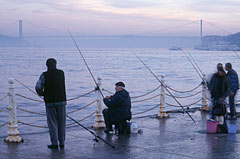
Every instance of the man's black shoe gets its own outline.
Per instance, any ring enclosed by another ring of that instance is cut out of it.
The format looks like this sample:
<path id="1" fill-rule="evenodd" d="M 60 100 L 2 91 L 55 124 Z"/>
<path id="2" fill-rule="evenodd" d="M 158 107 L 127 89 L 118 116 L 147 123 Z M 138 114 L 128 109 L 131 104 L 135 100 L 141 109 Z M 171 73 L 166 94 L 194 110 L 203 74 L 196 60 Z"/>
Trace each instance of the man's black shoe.
<path id="1" fill-rule="evenodd" d="M 63 150 L 64 146 L 65 145 L 60 145 L 60 149 L 61 147 Z"/>
<path id="2" fill-rule="evenodd" d="M 104 133 L 109 134 L 113 134 L 113 130 L 107 129 L 106 130 L 105 128 Z"/>
<path id="3" fill-rule="evenodd" d="M 109 130 L 108 129 L 104 129 L 104 133 L 109 134 Z"/>
<path id="4" fill-rule="evenodd" d="M 227 120 L 236 120 L 236 116 L 231 116 L 227 118 L 229 119 Z"/>
<path id="5" fill-rule="evenodd" d="M 51 149 L 58 149 L 58 145 L 48 145 L 48 148 Z"/>

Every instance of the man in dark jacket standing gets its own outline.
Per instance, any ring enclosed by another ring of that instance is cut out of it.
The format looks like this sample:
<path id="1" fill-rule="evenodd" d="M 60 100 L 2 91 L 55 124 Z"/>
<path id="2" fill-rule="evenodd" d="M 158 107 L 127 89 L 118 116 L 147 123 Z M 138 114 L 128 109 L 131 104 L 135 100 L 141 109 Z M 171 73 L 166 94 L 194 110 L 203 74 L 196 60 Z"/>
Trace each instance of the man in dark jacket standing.
<path id="1" fill-rule="evenodd" d="M 112 129 L 112 125 L 119 121 L 126 120 L 130 120 L 131 118 L 131 100 L 129 94 L 125 89 L 125 84 L 122 82 L 117 82 L 115 85 L 115 89 L 116 91 L 114 95 L 109 97 L 109 96 L 103 99 L 104 104 L 108 107 L 103 110 L 103 113 L 106 126 L 105 133 L 109 133 L 109 131 L 113 131 Z"/>
<path id="2" fill-rule="evenodd" d="M 225 133 L 227 132 L 227 128 L 226 115 L 224 111 L 224 110 L 221 109 L 222 112 L 220 113 L 224 113 L 224 114 L 216 116 L 216 112 L 213 111 L 214 108 L 217 108 L 218 103 L 224 103 L 225 98 L 229 95 L 230 90 L 229 85 L 229 81 L 227 77 L 226 78 L 226 74 L 223 69 L 224 68 L 219 67 L 217 71 L 212 77 L 208 86 L 208 88 L 210 92 L 213 104 L 212 110 L 211 113 L 212 116 L 211 117 L 212 119 L 216 119 L 219 123 L 217 124 L 219 125 L 218 128 L 219 128 L 218 132 Z M 219 106 L 218 110 L 220 108 Z"/>
<path id="3" fill-rule="evenodd" d="M 229 94 L 230 90 L 229 85 L 229 81 L 224 70 L 222 69 L 224 68 L 219 68 L 217 71 L 217 73 L 214 73 L 212 77 L 208 86 L 211 96 L 211 98 L 215 101 L 224 101 L 225 99 Z"/>
<path id="4" fill-rule="evenodd" d="M 227 76 L 230 82 L 230 91 L 231 89 L 229 96 L 230 113 L 230 118 L 228 119 L 234 119 L 232 120 L 236 119 L 236 114 L 235 105 L 234 101 L 235 103 L 235 96 L 237 92 L 237 91 L 239 88 L 239 84 L 238 75 L 236 71 L 232 69 L 232 67 L 231 63 L 226 63 L 225 68 L 227 72 Z"/>
<path id="5" fill-rule="evenodd" d="M 65 136 L 66 113 L 66 101 L 65 80 L 64 73 L 63 71 L 56 68 L 57 61 L 53 58 L 49 58 L 46 62 L 47 67 L 48 69 L 47 71 L 42 73 L 37 83 L 35 88 L 38 95 L 43 96 L 44 96 L 44 100 L 46 108 L 47 118 L 47 122 L 51 141 L 51 145 L 48 145 L 48 148 L 53 149 L 58 149 L 58 144 L 59 146 L 60 144 L 60 148 L 64 148 Z M 59 144 L 58 143 L 59 140 Z"/>
<path id="6" fill-rule="evenodd" d="M 217 72 L 213 74 L 213 75 L 208 86 L 209 92 L 210 90 L 211 98 L 214 106 L 215 101 L 216 102 L 224 102 L 225 98 L 229 95 L 230 91 L 229 85 L 229 81 L 223 68 L 218 68 Z M 213 114 L 212 116 L 213 120 L 215 117 Z"/>

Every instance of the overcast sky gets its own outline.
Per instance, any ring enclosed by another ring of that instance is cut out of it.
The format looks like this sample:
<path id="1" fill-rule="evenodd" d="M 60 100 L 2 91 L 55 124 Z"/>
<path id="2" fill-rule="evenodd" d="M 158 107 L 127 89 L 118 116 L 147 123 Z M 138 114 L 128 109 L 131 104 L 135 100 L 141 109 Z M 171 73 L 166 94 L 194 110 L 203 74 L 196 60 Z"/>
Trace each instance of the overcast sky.
<path id="1" fill-rule="evenodd" d="M 199 36 L 199 20 L 203 19 L 204 29 L 203 31 L 204 35 L 213 34 L 225 35 L 229 33 L 239 32 L 240 20 L 240 0 L 0 0 L 0 15 L 1 19 L 0 26 L 0 33 L 13 34 L 17 34 L 17 21 L 20 19 L 24 20 L 24 35 L 53 34 L 65 34 L 66 28 L 70 28 L 73 33 L 83 35 L 117 35 L 130 34 L 139 35 L 144 33 L 145 35 L 188 36 Z M 40 28 L 31 24 L 35 24 L 51 28 L 55 28 L 59 31 L 53 31 L 49 29 Z"/>

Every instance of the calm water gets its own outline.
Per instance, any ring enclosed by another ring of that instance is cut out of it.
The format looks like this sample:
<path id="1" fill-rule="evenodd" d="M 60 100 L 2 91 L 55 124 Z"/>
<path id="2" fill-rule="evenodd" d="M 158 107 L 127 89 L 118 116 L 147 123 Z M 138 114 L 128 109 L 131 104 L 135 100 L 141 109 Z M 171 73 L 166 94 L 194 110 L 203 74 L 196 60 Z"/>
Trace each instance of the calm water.
<path id="1" fill-rule="evenodd" d="M 67 98 L 72 98 L 88 92 L 94 89 L 95 85 L 81 57 L 75 48 L 70 49 L 22 48 L 0 48 L 0 77 L 0 99 L 6 95 L 8 91 L 8 77 L 14 77 L 33 90 L 40 74 L 46 70 L 45 62 L 47 58 L 54 57 L 58 62 L 57 68 L 65 70 L 67 94 Z M 131 96 L 137 96 L 149 92 L 157 87 L 159 83 L 138 60 L 132 52 L 127 49 L 81 49 L 94 76 L 102 78 L 102 84 L 104 89 L 114 92 L 114 84 L 119 81 L 124 81 L 126 85 L 126 89 L 129 91 Z M 164 75 L 166 84 L 177 90 L 189 90 L 197 86 L 201 81 L 198 75 L 181 51 L 172 51 L 161 49 L 133 49 L 159 78 Z M 211 75 L 214 71 L 218 62 L 224 63 L 231 62 L 236 71 L 240 71 L 239 60 L 233 52 L 220 52 L 194 51 L 184 50 L 194 57 L 202 71 L 207 75 Z M 26 109 L 36 112 L 45 113 L 45 108 L 43 103 L 35 102 L 18 97 L 16 97 L 17 106 Z M 18 120 L 37 125 L 46 125 L 46 117 L 22 112 L 18 110 Z M 93 93 L 85 97 L 73 101 L 69 101 L 67 111 L 71 111 L 84 106 L 97 98 L 97 94 Z M 160 98 L 158 97 L 147 101 L 137 103 L 133 103 L 132 109 L 133 113 L 140 112 L 150 108 L 159 103 Z M 94 111 L 96 104 L 77 112 L 70 115 L 76 119 L 81 119 Z M 16 93 L 35 99 L 40 99 L 35 95 L 23 86 L 16 82 Z M 19 124 L 21 133 L 43 131 L 47 129 L 33 128 Z M 193 97 L 179 100 L 183 105 L 191 103 L 201 98 L 201 94 Z M 8 120 L 8 116 L 7 112 L 0 112 L 0 125 Z M 158 90 L 147 96 L 137 99 L 132 99 L 132 101 L 141 100 L 159 94 L 160 90 Z M 82 122 L 87 125 L 92 125 L 95 117 L 93 116 Z M 9 105 L 7 100 L 0 101 L 0 110 Z M 7 127 L 0 128 L 0 136 L 6 135 Z M 158 108 L 141 115 L 156 114 L 160 108 Z M 166 103 L 176 104 L 171 98 L 166 97 Z M 189 95 L 194 93 L 184 94 L 174 93 L 174 95 L 181 96 Z M 167 107 L 166 110 L 177 109 L 172 107 Z M 110 95 L 106 91 L 103 95 Z M 200 106 L 200 103 L 193 106 Z M 200 91 L 201 87 L 195 91 Z M 72 123 L 68 119 L 67 123 Z"/>

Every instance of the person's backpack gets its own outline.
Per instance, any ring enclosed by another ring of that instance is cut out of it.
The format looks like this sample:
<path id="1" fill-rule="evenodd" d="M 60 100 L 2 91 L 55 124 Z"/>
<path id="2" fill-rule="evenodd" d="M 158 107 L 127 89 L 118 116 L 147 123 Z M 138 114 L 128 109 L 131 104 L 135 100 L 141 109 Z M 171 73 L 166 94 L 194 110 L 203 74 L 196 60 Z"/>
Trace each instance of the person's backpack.
<path id="1" fill-rule="evenodd" d="M 214 105 L 212 109 L 212 114 L 218 116 L 225 115 L 227 111 L 226 107 L 226 103 L 224 102 L 214 102 Z"/>

